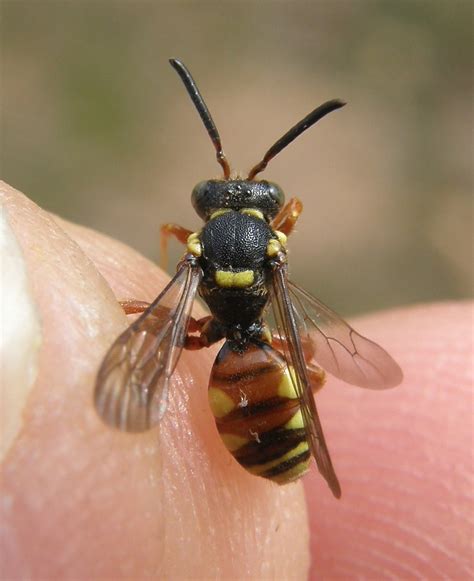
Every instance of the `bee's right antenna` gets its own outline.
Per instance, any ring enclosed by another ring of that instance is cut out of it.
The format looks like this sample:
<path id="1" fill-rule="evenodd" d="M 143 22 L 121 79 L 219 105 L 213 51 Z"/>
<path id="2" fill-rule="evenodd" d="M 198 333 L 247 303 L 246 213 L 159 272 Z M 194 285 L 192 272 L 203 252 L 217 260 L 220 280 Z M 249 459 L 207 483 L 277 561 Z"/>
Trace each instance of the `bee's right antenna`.
<path id="1" fill-rule="evenodd" d="M 209 111 L 199 90 L 189 71 L 182 62 L 176 59 L 170 59 L 169 61 L 172 67 L 176 70 L 184 84 L 187 91 L 200 116 L 216 150 L 216 159 L 223 169 L 225 179 L 229 179 L 230 175 L 230 167 L 223 150 L 220 137 L 218 131 Z"/>
<path id="2" fill-rule="evenodd" d="M 278 153 L 288 145 L 302 133 L 326 115 L 331 112 L 344 106 L 346 103 L 337 99 L 333 99 L 324 103 L 315 109 L 283 135 L 266 153 L 262 160 L 249 171 L 248 180 L 253 180 L 256 175 L 265 169 L 269 161 L 275 157 Z"/>

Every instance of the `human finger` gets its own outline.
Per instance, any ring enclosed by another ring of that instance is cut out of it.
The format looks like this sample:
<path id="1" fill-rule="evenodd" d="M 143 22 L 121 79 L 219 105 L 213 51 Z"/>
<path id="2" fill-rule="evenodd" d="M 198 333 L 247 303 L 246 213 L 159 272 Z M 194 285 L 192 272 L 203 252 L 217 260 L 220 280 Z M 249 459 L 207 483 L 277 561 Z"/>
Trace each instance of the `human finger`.
<path id="1" fill-rule="evenodd" d="M 153 299 L 166 281 L 159 269 L 125 246 L 85 229 L 65 225 L 4 184 L 2 188 L 2 228 L 7 252 L 13 259 L 6 286 L 23 289 L 5 308 L 11 312 L 7 350 L 2 353 L 7 360 L 26 339 L 16 333 L 15 316 L 27 312 L 27 320 L 22 322 L 29 347 L 4 373 L 4 392 L 9 394 L 9 425 L 2 458 L 2 574 L 9 578 L 118 578 L 122 577 L 197 578 L 305 578 L 308 566 L 308 539 L 304 496 L 300 484 L 281 488 L 246 474 L 229 455 L 218 438 L 207 403 L 206 387 L 215 350 L 184 354 L 173 380 L 169 409 L 159 429 L 135 436 L 111 430 L 100 421 L 92 405 L 93 382 L 101 359 L 113 340 L 128 324 L 116 298 Z"/>
<path id="2" fill-rule="evenodd" d="M 472 456 L 472 335 L 473 304 L 465 302 L 424 305 L 377 314 L 357 320 L 356 328 L 378 341 L 396 357 L 406 375 L 403 384 L 395 389 L 376 393 L 346 386 L 331 378 L 318 399 L 326 433 L 343 490 L 341 502 L 335 502 L 327 493 L 316 474 L 312 473 L 305 481 L 309 505 L 313 562 L 311 579 L 472 579 L 472 519 L 473 515 Z"/>

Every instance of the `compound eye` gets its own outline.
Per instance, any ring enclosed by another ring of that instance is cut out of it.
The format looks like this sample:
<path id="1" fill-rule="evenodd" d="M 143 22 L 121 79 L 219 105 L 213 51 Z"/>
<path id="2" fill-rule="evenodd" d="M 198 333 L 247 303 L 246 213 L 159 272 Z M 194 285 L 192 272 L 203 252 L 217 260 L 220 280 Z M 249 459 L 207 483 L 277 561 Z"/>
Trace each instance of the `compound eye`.
<path id="1" fill-rule="evenodd" d="M 284 205 L 285 199 L 285 195 L 282 189 L 277 184 L 270 182 L 268 182 L 268 192 L 273 201 L 280 207 Z"/>
<path id="2" fill-rule="evenodd" d="M 208 210 L 209 202 L 209 192 L 210 188 L 209 181 L 201 181 L 193 188 L 191 198 L 192 204 L 198 215 L 203 219 L 205 219 Z"/>
<path id="3" fill-rule="evenodd" d="M 193 205 L 199 204 L 199 203 L 205 195 L 208 189 L 208 181 L 201 181 L 193 188 L 191 197 Z"/>

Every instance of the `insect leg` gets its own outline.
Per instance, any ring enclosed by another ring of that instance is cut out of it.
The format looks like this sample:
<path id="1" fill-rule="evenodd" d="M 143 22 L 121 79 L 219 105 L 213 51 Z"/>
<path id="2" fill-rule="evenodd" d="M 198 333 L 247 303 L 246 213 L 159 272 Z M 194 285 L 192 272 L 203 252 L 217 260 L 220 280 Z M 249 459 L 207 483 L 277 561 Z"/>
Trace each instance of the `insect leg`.
<path id="1" fill-rule="evenodd" d="M 214 320 L 212 316 L 207 316 L 198 320 L 192 318 L 188 327 L 188 334 L 186 338 L 184 347 L 189 350 L 198 350 L 202 348 L 207 347 L 220 340 L 225 336 L 222 327 Z M 189 333 L 196 333 L 197 331 L 200 335 L 193 335 Z"/>
<path id="2" fill-rule="evenodd" d="M 301 344 L 305 360 L 308 363 L 313 359 L 315 354 L 315 350 L 313 345 L 307 338 L 301 337 Z M 287 345 L 283 343 L 283 342 L 279 335 L 273 334 L 271 342 L 274 348 L 275 348 L 281 352 L 285 352 L 285 349 L 287 349 Z"/>
<path id="3" fill-rule="evenodd" d="M 303 337 L 301 342 L 305 360 L 306 362 L 306 367 L 312 390 L 315 395 L 324 385 L 326 380 L 326 375 L 324 370 L 311 361 L 314 356 L 314 347 L 309 341 L 305 341 Z M 280 337 L 276 335 L 272 335 L 271 345 L 281 353 L 284 353 L 287 348 L 283 343 Z"/>
<path id="4" fill-rule="evenodd" d="M 141 301 L 130 299 L 119 301 L 119 303 L 123 309 L 126 315 L 143 313 L 150 305 L 150 303 L 143 301 Z"/>
<path id="5" fill-rule="evenodd" d="M 168 254 L 168 240 L 171 235 L 184 245 L 187 241 L 188 237 L 192 234 L 192 231 L 176 224 L 169 223 L 167 224 L 163 224 L 160 229 L 160 259 L 161 267 L 166 271 Z"/>
<path id="6" fill-rule="evenodd" d="M 283 207 L 271 223 L 272 228 L 281 232 L 286 235 L 289 235 L 292 231 L 303 209 L 302 202 L 297 198 L 291 198 L 287 204 Z"/>
<path id="7" fill-rule="evenodd" d="M 324 370 L 319 367 L 315 364 L 309 363 L 311 364 L 307 364 L 307 371 L 313 393 L 314 394 L 320 391 L 325 384 L 326 376 Z"/>

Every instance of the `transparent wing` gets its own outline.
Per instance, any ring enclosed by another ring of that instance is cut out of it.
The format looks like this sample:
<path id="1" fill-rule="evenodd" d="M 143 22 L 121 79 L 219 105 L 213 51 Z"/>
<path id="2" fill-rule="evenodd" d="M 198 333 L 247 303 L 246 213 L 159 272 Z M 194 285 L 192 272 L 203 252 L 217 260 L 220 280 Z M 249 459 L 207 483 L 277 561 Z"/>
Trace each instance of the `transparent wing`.
<path id="1" fill-rule="evenodd" d="M 295 374 L 291 374 L 295 390 L 298 396 L 305 426 L 306 433 L 312 454 L 315 458 L 319 471 L 326 480 L 335 497 L 339 498 L 341 494 L 341 489 L 331 461 L 307 373 L 306 364 L 298 329 L 296 317 L 289 294 L 286 266 L 275 267 L 273 275 L 272 301 L 273 313 L 288 364 L 292 366 Z"/>
<path id="2" fill-rule="evenodd" d="M 371 389 L 384 389 L 394 387 L 402 381 L 403 375 L 399 366 L 383 348 L 358 333 L 334 312 L 307 292 L 288 280 L 288 285 L 295 312 L 296 322 L 300 332 L 303 344 L 311 344 L 314 355 L 314 359 L 324 370 L 348 383 Z"/>
<path id="3" fill-rule="evenodd" d="M 106 355 L 99 370 L 96 382 L 94 397 L 96 409 L 106 423 L 118 429 L 133 432 L 145 431 L 158 423 L 166 410 L 168 399 L 168 384 L 184 345 L 193 302 L 202 275 L 201 270 L 193 261 L 183 261 L 174 277 L 162 292 L 148 308 L 115 342 Z"/>

